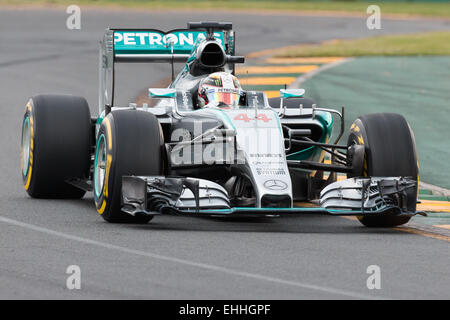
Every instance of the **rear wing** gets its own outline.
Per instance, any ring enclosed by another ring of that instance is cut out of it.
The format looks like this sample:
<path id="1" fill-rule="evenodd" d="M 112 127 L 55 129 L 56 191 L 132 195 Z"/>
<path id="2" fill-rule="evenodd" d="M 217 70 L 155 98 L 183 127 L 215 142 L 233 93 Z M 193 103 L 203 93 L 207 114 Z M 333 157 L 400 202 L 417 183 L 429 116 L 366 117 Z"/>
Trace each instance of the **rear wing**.
<path id="1" fill-rule="evenodd" d="M 173 30 L 168 33 L 164 33 L 157 30 L 110 30 L 114 35 L 114 54 L 115 62 L 185 62 L 189 57 L 196 44 L 200 41 L 206 39 L 206 32 L 195 30 L 189 30 L 183 29 L 181 30 Z M 226 49 L 224 36 L 224 32 L 214 32 L 215 39 Z"/>
<path id="2" fill-rule="evenodd" d="M 100 114 L 105 108 L 111 108 L 114 103 L 114 67 L 115 63 L 149 62 L 165 62 L 169 63 L 180 62 L 186 62 L 199 42 L 211 35 L 219 42 L 227 55 L 233 56 L 235 49 L 235 37 L 231 23 L 207 22 L 190 22 L 187 29 L 177 29 L 166 32 L 155 29 L 128 29 L 110 28 L 106 29 L 103 39 L 100 44 L 99 57 L 99 110 Z"/>

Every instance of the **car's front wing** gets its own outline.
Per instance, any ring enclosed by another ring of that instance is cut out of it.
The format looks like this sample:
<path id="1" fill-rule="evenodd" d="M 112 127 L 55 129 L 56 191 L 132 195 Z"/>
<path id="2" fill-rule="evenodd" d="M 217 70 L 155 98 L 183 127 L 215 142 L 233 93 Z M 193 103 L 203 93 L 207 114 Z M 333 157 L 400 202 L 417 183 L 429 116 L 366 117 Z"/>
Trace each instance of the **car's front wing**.
<path id="1" fill-rule="evenodd" d="M 354 216 L 369 215 L 373 216 L 386 215 L 397 215 L 412 216 L 417 213 L 401 204 L 406 202 L 406 198 L 411 196 L 417 186 L 415 181 L 398 177 L 368 178 L 353 178 L 331 184 L 321 192 L 320 206 L 300 205 L 292 208 L 266 207 L 262 208 L 248 207 L 232 207 L 227 191 L 221 186 L 209 180 L 181 177 L 147 176 L 123 176 L 122 181 L 122 210 L 132 215 L 151 215 L 164 214 L 206 216 L 287 216 L 309 213 L 317 213 L 341 216 Z"/>

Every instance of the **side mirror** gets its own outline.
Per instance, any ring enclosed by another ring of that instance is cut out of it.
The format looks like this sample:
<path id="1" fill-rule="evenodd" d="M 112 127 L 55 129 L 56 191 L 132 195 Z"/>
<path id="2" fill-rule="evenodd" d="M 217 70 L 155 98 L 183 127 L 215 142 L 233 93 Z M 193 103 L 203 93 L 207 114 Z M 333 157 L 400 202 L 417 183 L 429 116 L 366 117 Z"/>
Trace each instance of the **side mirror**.
<path id="1" fill-rule="evenodd" d="M 278 113 L 279 116 L 282 117 L 286 114 L 286 109 L 283 103 L 284 99 L 295 98 L 303 98 L 305 93 L 305 89 L 280 89 L 280 105 Z M 302 112 L 302 104 L 300 104 L 299 107 L 299 113 L 301 116 Z"/>
<path id="2" fill-rule="evenodd" d="M 284 99 L 295 98 L 302 98 L 304 97 L 305 91 L 304 89 L 280 89 L 280 98 Z"/>
<path id="3" fill-rule="evenodd" d="M 176 96 L 176 89 L 168 88 L 149 88 L 149 97 L 152 98 L 160 99 L 163 98 L 174 99 Z"/>

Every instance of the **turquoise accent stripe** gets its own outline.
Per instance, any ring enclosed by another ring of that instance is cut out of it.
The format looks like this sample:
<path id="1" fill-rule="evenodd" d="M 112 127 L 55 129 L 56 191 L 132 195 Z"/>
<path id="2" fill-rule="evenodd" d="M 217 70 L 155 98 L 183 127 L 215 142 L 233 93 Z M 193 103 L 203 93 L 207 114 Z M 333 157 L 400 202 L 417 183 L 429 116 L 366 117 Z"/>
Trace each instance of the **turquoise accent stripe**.
<path id="1" fill-rule="evenodd" d="M 98 116 L 96 123 L 96 125 L 100 126 L 105 116 L 105 111 L 101 111 L 103 112 Z"/>
<path id="2" fill-rule="evenodd" d="M 149 97 L 154 98 L 175 98 L 176 92 L 174 89 L 173 92 L 169 92 L 159 93 L 153 90 L 149 90 Z"/>
<path id="3" fill-rule="evenodd" d="M 220 109 L 211 109 L 218 112 L 223 120 L 229 124 L 233 129 L 234 130 L 236 130 L 236 128 L 229 117 L 227 113 Z"/>
<path id="4" fill-rule="evenodd" d="M 274 110 L 270 110 L 274 113 L 275 119 L 276 117 L 278 127 L 283 137 L 283 133 L 281 124 L 278 114 L 279 113 Z"/>
<path id="5" fill-rule="evenodd" d="M 281 97 L 286 99 L 289 98 L 303 98 L 305 93 L 305 90 L 303 89 L 280 89 L 280 95 Z"/>
<path id="6" fill-rule="evenodd" d="M 282 208 L 265 208 L 243 207 L 235 207 L 227 209 L 209 209 L 199 210 L 198 213 L 208 215 L 220 214 L 227 215 L 243 213 L 252 213 L 271 214 L 276 215 L 285 213 L 289 214 L 290 213 L 327 213 L 333 215 L 354 215 L 369 214 L 380 213 L 390 209 L 393 206 L 385 206 L 379 208 L 375 210 L 367 211 L 355 210 L 347 209 L 349 210 L 339 209 L 328 209 L 320 207 L 304 207 Z M 181 212 L 188 213 L 192 213 L 197 211 L 194 210 L 181 210 Z"/>
<path id="7" fill-rule="evenodd" d="M 321 208 L 262 208 L 242 207 L 232 207 L 234 208 L 226 209 L 217 209 L 205 210 L 203 211 L 212 212 L 233 213 L 237 211 L 243 211 L 252 212 L 256 211 L 267 212 L 289 212 L 306 211 L 310 212 L 311 211 L 318 211 L 322 212 L 327 209 Z M 202 212 L 202 210 L 199 211 Z"/>

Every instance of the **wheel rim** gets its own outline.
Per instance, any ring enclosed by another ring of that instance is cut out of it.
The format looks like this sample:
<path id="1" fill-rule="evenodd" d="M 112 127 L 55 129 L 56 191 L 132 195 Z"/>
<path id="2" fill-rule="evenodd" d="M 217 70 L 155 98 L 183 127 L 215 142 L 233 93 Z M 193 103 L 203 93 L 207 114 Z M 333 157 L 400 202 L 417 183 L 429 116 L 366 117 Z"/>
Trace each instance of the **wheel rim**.
<path id="1" fill-rule="evenodd" d="M 28 173 L 29 168 L 30 154 L 30 149 L 31 133 L 29 117 L 26 117 L 24 120 L 22 133 L 21 150 L 21 159 L 22 173 L 24 177 L 26 177 Z"/>
<path id="2" fill-rule="evenodd" d="M 104 184 L 105 175 L 106 167 L 106 159 L 107 155 L 106 148 L 106 142 L 103 133 L 98 140 L 96 150 L 96 154 L 94 168 L 95 166 L 94 173 L 94 184 L 95 194 L 97 198 L 98 198 L 103 190 Z"/>

